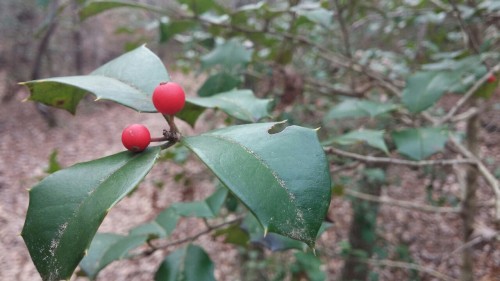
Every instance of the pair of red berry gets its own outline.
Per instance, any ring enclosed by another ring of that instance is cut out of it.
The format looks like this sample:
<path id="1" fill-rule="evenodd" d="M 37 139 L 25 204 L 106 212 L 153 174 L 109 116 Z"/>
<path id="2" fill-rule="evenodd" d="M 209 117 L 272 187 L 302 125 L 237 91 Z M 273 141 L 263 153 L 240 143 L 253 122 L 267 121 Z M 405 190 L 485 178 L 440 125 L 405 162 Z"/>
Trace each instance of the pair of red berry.
<path id="1" fill-rule="evenodd" d="M 167 82 L 165 83 L 160 83 L 155 89 L 152 96 L 152 101 L 157 111 L 165 115 L 174 115 L 184 108 L 185 100 L 185 93 L 181 86 L 174 82 Z M 149 145 L 151 141 L 151 136 L 148 128 L 140 124 L 133 124 L 128 126 L 123 130 L 121 139 L 124 146 L 129 150 L 135 152 L 139 152 L 145 150 Z"/>

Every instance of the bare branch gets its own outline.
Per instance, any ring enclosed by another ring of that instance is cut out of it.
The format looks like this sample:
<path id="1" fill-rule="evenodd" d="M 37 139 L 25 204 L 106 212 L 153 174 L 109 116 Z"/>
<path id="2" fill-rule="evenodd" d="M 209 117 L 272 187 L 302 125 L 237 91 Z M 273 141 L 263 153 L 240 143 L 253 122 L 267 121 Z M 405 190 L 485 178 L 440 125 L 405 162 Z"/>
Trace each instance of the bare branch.
<path id="1" fill-rule="evenodd" d="M 422 272 L 424 272 L 436 278 L 446 281 L 457 281 L 457 279 L 455 279 L 440 272 L 430 268 L 421 266 L 421 265 L 413 263 L 409 263 L 397 261 L 387 260 L 369 259 L 365 261 L 371 265 L 378 266 L 384 266 L 400 268 L 415 270 Z"/>
<path id="2" fill-rule="evenodd" d="M 440 125 L 448 121 L 453 118 L 457 111 L 470 99 L 483 84 L 487 81 L 490 76 L 495 74 L 500 71 L 500 64 L 497 64 L 487 73 L 472 86 L 457 102 L 450 110 L 442 119 L 436 121 L 435 125 Z"/>
<path id="3" fill-rule="evenodd" d="M 349 152 L 335 148 L 330 146 L 324 148 L 327 153 L 332 153 L 337 155 L 354 159 L 363 162 L 386 164 L 403 165 L 417 167 L 436 165 L 446 165 L 469 164 L 474 164 L 477 162 L 472 159 L 457 159 L 435 160 L 429 160 L 415 161 L 393 158 L 367 156 Z"/>
<path id="4" fill-rule="evenodd" d="M 491 187 L 494 193 L 496 198 L 495 211 L 495 218 L 497 222 L 500 222 L 500 186 L 499 182 L 495 177 L 479 159 L 471 152 L 465 147 L 453 136 L 450 137 L 452 143 L 458 150 L 463 156 L 473 160 L 478 170 L 487 182 Z"/>
<path id="5" fill-rule="evenodd" d="M 351 196 L 364 200 L 373 202 L 377 202 L 385 204 L 418 211 L 436 213 L 459 213 L 462 209 L 455 207 L 437 207 L 429 205 L 420 204 L 412 202 L 406 201 L 398 200 L 385 196 L 380 196 L 380 197 L 348 189 L 344 192 Z"/>

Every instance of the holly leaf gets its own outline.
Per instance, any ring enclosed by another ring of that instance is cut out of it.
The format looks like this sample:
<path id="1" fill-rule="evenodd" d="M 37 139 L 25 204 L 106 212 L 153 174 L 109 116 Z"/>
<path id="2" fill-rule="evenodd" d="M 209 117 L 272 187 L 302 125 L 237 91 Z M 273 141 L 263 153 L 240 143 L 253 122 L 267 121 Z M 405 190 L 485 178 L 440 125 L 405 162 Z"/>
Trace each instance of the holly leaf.
<path id="1" fill-rule="evenodd" d="M 231 39 L 221 44 L 216 46 L 214 50 L 207 54 L 201 57 L 201 63 L 202 69 L 207 69 L 216 65 L 221 65 L 221 66 L 230 70 L 234 69 L 237 66 L 245 64 L 251 61 L 252 51 L 246 48 L 236 39 Z"/>
<path id="2" fill-rule="evenodd" d="M 91 93 L 96 96 L 96 100 L 110 100 L 131 108 L 140 112 L 156 112 L 151 100 L 152 94 L 155 88 L 161 82 L 170 81 L 169 76 L 162 62 L 157 56 L 144 46 L 142 46 L 134 50 L 124 54 L 100 67 L 88 75 L 49 78 L 21 83 L 29 88 L 31 94 L 29 100 L 39 102 L 49 106 L 64 109 L 74 114 L 79 101 L 84 97 L 87 92 Z"/>
<path id="3" fill-rule="evenodd" d="M 214 265 L 210 258 L 201 247 L 190 244 L 187 247 L 179 249 L 167 256 L 158 269 L 155 275 L 155 281 L 175 281 L 179 280 L 188 281 L 215 281 L 214 272 Z"/>
<path id="4" fill-rule="evenodd" d="M 152 147 L 140 153 L 123 152 L 88 162 L 80 163 L 52 174 L 40 182 L 30 190 L 29 196 L 30 200 L 22 235 L 35 266 L 44 280 L 53 280 L 68 279 L 80 261 L 84 256 L 101 222 L 112 207 L 133 190 L 150 170 L 160 152 L 160 147 Z"/>
<path id="5" fill-rule="evenodd" d="M 351 118 L 370 117 L 372 118 L 385 113 L 395 110 L 397 106 L 389 102 L 385 103 L 381 103 L 370 101 L 355 99 L 347 99 L 342 102 L 331 109 L 325 117 L 325 121 L 328 121 L 334 119 Z"/>
<path id="6" fill-rule="evenodd" d="M 79 13 L 80 17 L 82 21 L 90 17 L 94 16 L 111 9 L 120 8 L 135 8 L 144 10 L 152 12 L 159 12 L 157 7 L 145 4 L 143 4 L 131 1 L 111 0 L 105 1 L 97 0 L 95 1 L 86 1 L 85 5 L 81 9 Z"/>
<path id="7" fill-rule="evenodd" d="M 415 160 L 421 160 L 425 159 L 431 155 L 440 151 L 444 148 L 444 146 L 448 139 L 448 134 L 447 130 L 440 128 L 418 128 L 414 129 L 409 129 L 393 132 L 392 137 L 399 152 Z"/>
<path id="8" fill-rule="evenodd" d="M 216 94 L 223 93 L 234 89 L 240 84 L 240 80 L 236 77 L 232 75 L 225 72 L 221 72 L 211 76 L 205 81 L 198 91 L 198 96 L 203 97 L 207 97 L 212 96 Z"/>
<path id="9" fill-rule="evenodd" d="M 235 126 L 213 131 L 197 136 L 183 138 L 181 142 L 195 153 L 251 212 L 255 215 L 266 231 L 277 233 L 304 242 L 312 247 L 329 205 L 331 188 L 329 168 L 323 149 L 319 143 L 315 130 L 294 126 L 289 126 L 278 132 L 272 131 L 273 127 L 280 123 L 260 123 L 245 125 Z"/>
<path id="10" fill-rule="evenodd" d="M 206 108 L 220 109 L 230 116 L 243 121 L 250 122 L 256 122 L 269 115 L 269 110 L 271 106 L 272 100 L 268 99 L 257 99 L 251 90 L 234 90 L 209 97 L 189 98 L 186 99 L 186 107 L 176 116 L 194 126 L 197 119 Z"/>
<path id="11" fill-rule="evenodd" d="M 110 263 L 116 260 L 127 258 L 130 251 L 146 242 L 148 237 L 146 235 L 130 236 L 125 236 L 109 233 L 97 233 L 92 241 L 87 254 L 82 260 L 79 265 L 83 273 L 91 280 L 95 280 L 99 272 Z"/>
<path id="12" fill-rule="evenodd" d="M 387 154 L 388 154 L 388 149 L 384 140 L 384 131 L 376 130 L 360 129 L 362 130 L 353 131 L 333 139 L 332 142 L 342 145 L 352 145 L 361 142 L 366 142 L 370 146 L 377 149 L 381 150 Z"/>

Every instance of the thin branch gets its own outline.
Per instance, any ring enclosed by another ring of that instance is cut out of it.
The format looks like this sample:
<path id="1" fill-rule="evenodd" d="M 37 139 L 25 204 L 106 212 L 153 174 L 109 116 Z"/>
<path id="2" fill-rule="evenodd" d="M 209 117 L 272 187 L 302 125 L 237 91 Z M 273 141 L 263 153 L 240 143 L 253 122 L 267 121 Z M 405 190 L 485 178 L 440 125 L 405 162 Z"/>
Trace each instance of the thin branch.
<path id="1" fill-rule="evenodd" d="M 449 0 L 448 2 L 451 4 L 454 15 L 458 21 L 461 28 L 466 38 L 466 43 L 467 47 L 470 47 L 474 53 L 479 54 L 480 52 L 479 48 L 479 44 L 474 38 L 474 36 L 471 31 L 466 25 L 464 20 L 455 0 Z"/>
<path id="2" fill-rule="evenodd" d="M 455 137 L 451 136 L 450 139 L 452 143 L 458 150 L 463 156 L 473 160 L 478 170 L 486 181 L 491 187 L 494 193 L 496 198 L 495 211 L 495 217 L 496 221 L 500 222 L 500 186 L 499 182 L 495 177 L 479 159 L 471 152 L 458 141 Z"/>
<path id="3" fill-rule="evenodd" d="M 446 281 L 456 281 L 458 280 L 451 277 L 433 269 L 426 267 L 424 267 L 418 264 L 397 261 L 387 260 L 369 259 L 364 262 L 366 262 L 375 266 L 385 266 L 392 267 L 401 268 L 420 271 L 420 272 L 424 272 L 436 278 Z"/>
<path id="4" fill-rule="evenodd" d="M 476 161 L 472 159 L 457 159 L 435 160 L 427 160 L 415 161 L 393 158 L 367 156 L 349 152 L 330 146 L 324 148 L 327 153 L 332 153 L 341 156 L 350 158 L 355 159 L 362 162 L 375 163 L 384 164 L 403 165 L 417 167 L 436 165 L 446 165 L 469 164 L 476 164 Z"/>
<path id="5" fill-rule="evenodd" d="M 216 225 L 210 226 L 206 224 L 207 228 L 204 230 L 194 235 L 163 244 L 164 245 L 153 245 L 152 243 L 148 243 L 150 248 L 142 252 L 135 254 L 132 258 L 148 256 L 159 250 L 164 249 L 182 244 L 194 241 L 203 236 L 209 234 L 215 230 L 219 229 L 224 227 L 241 221 L 244 217 L 239 215 L 238 217 L 221 223 Z"/>
<path id="6" fill-rule="evenodd" d="M 457 111 L 470 99 L 483 84 L 487 81 L 490 76 L 495 74 L 500 71 L 500 64 L 497 64 L 487 73 L 472 86 L 457 102 L 450 110 L 442 119 L 436 121 L 436 125 L 440 125 L 448 121 L 453 118 Z"/>
<path id="7" fill-rule="evenodd" d="M 458 213 L 461 211 L 460 208 L 452 207 L 437 207 L 429 205 L 420 204 L 412 202 L 406 201 L 398 200 L 385 196 L 380 196 L 380 197 L 348 189 L 344 192 L 351 196 L 364 200 L 368 201 L 381 203 L 385 204 L 399 207 L 409 209 L 426 212 L 437 213 Z"/>

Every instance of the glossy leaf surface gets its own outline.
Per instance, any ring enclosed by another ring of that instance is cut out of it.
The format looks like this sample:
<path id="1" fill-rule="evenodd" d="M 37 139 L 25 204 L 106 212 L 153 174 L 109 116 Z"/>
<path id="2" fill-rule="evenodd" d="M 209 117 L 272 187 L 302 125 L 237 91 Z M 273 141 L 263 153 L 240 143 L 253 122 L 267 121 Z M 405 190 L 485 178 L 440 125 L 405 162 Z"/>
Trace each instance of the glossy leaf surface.
<path id="1" fill-rule="evenodd" d="M 257 99 L 251 90 L 234 90 L 209 97 L 187 98 L 185 108 L 176 116 L 188 122 L 192 127 L 205 108 L 209 108 L 220 109 L 230 116 L 243 121 L 250 122 L 256 122 L 265 117 L 269 116 L 269 112 L 272 102 L 270 99 Z"/>
<path id="2" fill-rule="evenodd" d="M 193 151 L 215 174 L 231 191 L 236 197 L 248 207 L 267 231 L 277 233 L 306 243 L 313 246 L 319 229 L 325 216 L 330 200 L 330 176 L 327 162 L 323 149 L 319 143 L 315 130 L 294 126 L 287 127 L 280 131 L 276 131 L 272 128 L 283 123 L 260 123 L 255 124 L 235 126 L 210 132 L 197 136 L 184 138 L 181 142 Z"/>
<path id="3" fill-rule="evenodd" d="M 144 177 L 152 167 L 160 151 L 160 147 L 152 147 L 141 153 L 124 152 L 88 162 L 78 164 L 57 172 L 47 177 L 30 190 L 30 200 L 22 235 L 35 265 L 44 280 L 56 280 L 69 278 L 88 248 L 100 224 L 110 209 L 133 189 Z"/>
<path id="4" fill-rule="evenodd" d="M 325 118 L 326 121 L 333 119 L 351 118 L 368 117 L 372 118 L 385 113 L 395 110 L 397 106 L 389 102 L 385 103 L 381 103 L 365 100 L 351 99 L 347 99 L 334 107 L 329 111 Z"/>
<path id="5" fill-rule="evenodd" d="M 216 65 L 220 65 L 228 69 L 233 69 L 237 66 L 242 65 L 248 63 L 251 59 L 252 51 L 245 48 L 240 42 L 235 39 L 233 39 L 219 45 L 212 51 L 201 58 L 202 68 L 206 69 L 212 67 Z"/>
<path id="6" fill-rule="evenodd" d="M 40 102 L 49 106 L 60 108 L 68 111 L 74 113 L 79 102 L 87 92 L 94 94 L 97 100 L 110 100 L 131 108 L 140 112 L 156 112 L 151 100 L 152 93 L 157 85 L 161 82 L 170 81 L 169 76 L 161 60 L 144 45 L 103 65 L 88 75 L 61 77 L 51 78 L 31 81 L 23 83 L 30 89 L 31 94 L 29 99 L 35 101 Z"/>
<path id="7" fill-rule="evenodd" d="M 155 281 L 176 281 L 180 280 L 187 281 L 215 281 L 214 272 L 214 265 L 210 258 L 201 247 L 190 244 L 187 247 L 179 249 L 167 256 L 158 269 L 155 276 Z"/>
<path id="8" fill-rule="evenodd" d="M 147 239 L 147 235 L 126 236 L 110 233 L 97 233 L 92 241 L 88 252 L 79 265 L 81 269 L 90 280 L 95 280 L 99 271 L 112 262 L 118 260 L 125 258 L 128 256 L 129 251 L 145 243 Z"/>
<path id="9" fill-rule="evenodd" d="M 333 139 L 333 142 L 343 145 L 352 145 L 360 142 L 364 142 L 370 146 L 377 149 L 381 150 L 387 154 L 388 154 L 388 149 L 384 140 L 384 131 L 377 130 L 361 129 L 362 130 L 353 131 Z"/>
<path id="10" fill-rule="evenodd" d="M 414 129 L 409 129 L 393 132 L 392 135 L 398 151 L 403 154 L 415 160 L 422 160 L 437 152 L 441 151 L 448 139 L 448 133 L 446 130 L 439 128 L 418 128 Z"/>

